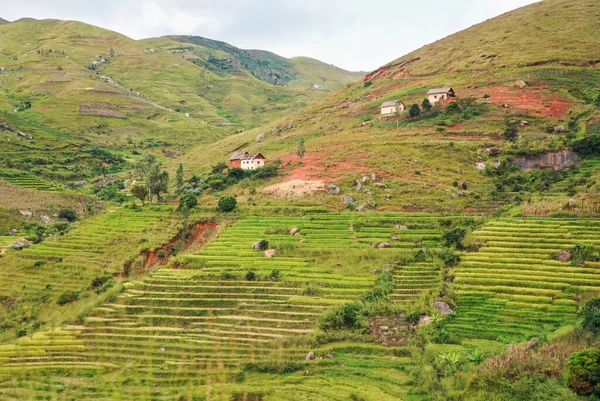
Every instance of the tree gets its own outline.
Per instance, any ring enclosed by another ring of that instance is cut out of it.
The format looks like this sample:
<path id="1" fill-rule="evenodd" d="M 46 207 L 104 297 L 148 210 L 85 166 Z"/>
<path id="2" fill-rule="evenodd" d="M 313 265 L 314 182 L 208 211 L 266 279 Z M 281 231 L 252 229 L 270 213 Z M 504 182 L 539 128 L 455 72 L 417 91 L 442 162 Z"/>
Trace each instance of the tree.
<path id="1" fill-rule="evenodd" d="M 143 179 L 146 185 L 148 192 L 148 197 L 149 203 L 152 203 L 153 196 L 156 196 L 160 202 L 160 194 L 168 191 L 169 176 L 166 171 L 160 171 L 160 164 L 157 160 L 156 156 L 151 154 L 147 154 L 136 164 L 136 169 Z"/>
<path id="2" fill-rule="evenodd" d="M 180 209 L 184 209 L 190 210 L 197 206 L 197 199 L 193 194 L 189 193 L 186 193 L 181 196 L 179 204 Z"/>
<path id="3" fill-rule="evenodd" d="M 218 205 L 218 209 L 222 212 L 228 213 L 233 211 L 237 206 L 237 201 L 235 197 L 229 196 L 224 196 L 219 199 Z"/>
<path id="4" fill-rule="evenodd" d="M 157 198 L 160 203 L 161 198 L 161 196 L 160 198 L 161 193 L 166 193 L 168 190 L 169 179 L 169 175 L 168 172 L 163 170 L 156 178 L 156 181 L 154 186 L 153 187 L 153 195 L 156 195 Z"/>
<path id="5" fill-rule="evenodd" d="M 301 137 L 299 140 L 296 154 L 299 156 L 301 162 L 305 152 L 305 141 L 304 137 Z"/>
<path id="6" fill-rule="evenodd" d="M 421 114 L 421 110 L 418 104 L 414 104 L 410 107 L 409 112 L 409 117 L 411 118 L 415 118 L 420 116 Z"/>
<path id="7" fill-rule="evenodd" d="M 184 172 L 182 163 L 181 162 L 176 172 L 176 184 L 178 189 L 182 187 L 183 186 L 184 178 L 183 176 Z"/>
<path id="8" fill-rule="evenodd" d="M 70 222 L 77 220 L 77 216 L 74 210 L 70 208 L 64 208 L 66 209 L 61 209 L 58 215 L 59 218 L 64 219 Z"/>
<path id="9" fill-rule="evenodd" d="M 515 142 L 518 139 L 519 135 L 518 129 L 514 125 L 510 125 L 505 128 L 503 135 L 503 137 L 507 140 L 511 142 Z"/>
<path id="10" fill-rule="evenodd" d="M 422 104 L 422 108 L 424 112 L 429 112 L 432 108 L 433 107 L 430 101 L 427 98 L 423 100 Z"/>
<path id="11" fill-rule="evenodd" d="M 134 197 L 139 199 L 142 203 L 142 205 L 143 205 L 148 196 L 148 191 L 147 187 L 142 185 L 137 184 L 132 187 L 131 192 Z"/>
<path id="12" fill-rule="evenodd" d="M 590 332 L 594 334 L 600 333 L 600 298 L 594 298 L 586 303 L 583 307 L 581 311 L 582 320 L 581 324 L 583 329 Z"/>
<path id="13" fill-rule="evenodd" d="M 446 114 L 457 114 L 461 112 L 461 106 L 456 102 L 452 102 L 448 104 L 445 111 Z"/>

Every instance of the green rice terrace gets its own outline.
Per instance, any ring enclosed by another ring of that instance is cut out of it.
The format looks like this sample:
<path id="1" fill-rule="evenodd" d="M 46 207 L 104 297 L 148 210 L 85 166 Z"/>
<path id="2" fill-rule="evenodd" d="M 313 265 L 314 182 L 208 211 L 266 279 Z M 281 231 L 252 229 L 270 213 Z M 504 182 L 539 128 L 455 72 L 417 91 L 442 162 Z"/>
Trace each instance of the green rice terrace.
<path id="1" fill-rule="evenodd" d="M 424 330 L 434 330 L 453 339 L 448 343 L 428 346 L 465 353 L 473 348 L 498 351 L 505 345 L 548 336 L 561 327 L 575 324 L 581 295 L 600 292 L 599 262 L 576 266 L 555 260 L 554 255 L 583 241 L 598 245 L 600 225 L 594 220 L 512 218 L 488 221 L 471 217 L 443 217 L 404 213 L 334 214 L 318 208 L 295 208 L 292 216 L 285 217 L 267 208 L 234 217 L 193 215 L 205 236 L 179 255 L 151 267 L 147 257 L 140 262 L 151 272 L 123 275 L 123 263 L 139 254 L 140 246 L 129 247 L 123 238 L 144 238 L 152 249 L 176 235 L 176 213 L 169 206 L 120 209 L 75 228 L 66 236 L 3 257 L 2 294 L 57 294 L 74 288 L 84 293 L 92 278 L 111 273 L 115 287 L 86 304 L 72 320 L 51 320 L 52 312 L 46 312 L 52 324 L 0 346 L 0 399 L 238 400 L 371 400 L 426 399 L 415 376 L 420 370 L 422 350 L 415 342 L 410 323 L 399 317 L 416 313 Z M 330 332 L 323 323 L 331 310 L 359 301 L 377 310 L 365 294 L 374 294 L 382 277 L 388 276 L 393 284 L 385 298 L 386 309 L 395 311 L 387 320 L 367 314 L 366 330 L 351 332 Z M 433 250 L 440 249 L 450 230 L 460 224 L 477 227 L 470 239 L 481 246 L 478 252 L 461 252 L 462 262 L 450 269 Z M 457 311 L 445 318 L 432 312 L 431 302 L 447 300 Z M 433 316 L 433 323 L 425 327 L 423 316 Z M 155 231 L 156 223 L 173 229 Z M 59 308 L 77 309 L 77 303 Z M 271 250 L 277 250 L 274 257 L 265 256 Z"/>

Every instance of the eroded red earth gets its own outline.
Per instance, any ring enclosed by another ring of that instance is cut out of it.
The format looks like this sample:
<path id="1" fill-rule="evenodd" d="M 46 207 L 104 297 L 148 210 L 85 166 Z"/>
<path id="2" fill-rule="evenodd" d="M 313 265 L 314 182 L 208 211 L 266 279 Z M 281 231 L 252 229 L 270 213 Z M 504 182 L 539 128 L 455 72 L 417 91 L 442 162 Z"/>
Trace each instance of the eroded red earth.
<path id="1" fill-rule="evenodd" d="M 302 165 L 297 165 L 300 159 L 297 155 L 292 155 L 282 158 L 282 167 L 287 170 L 290 167 L 286 167 L 288 161 L 293 167 L 288 171 L 288 175 L 283 179 L 283 183 L 295 180 L 306 180 L 333 181 L 343 176 L 354 175 L 369 172 L 369 168 L 361 164 L 346 160 L 338 162 L 328 162 L 327 157 L 329 153 L 323 152 L 311 152 L 305 154 L 302 160 Z"/>
<path id="2" fill-rule="evenodd" d="M 525 113 L 531 113 L 546 117 L 558 118 L 567 117 L 571 104 L 554 93 L 544 93 L 541 89 L 533 88 L 528 88 L 520 89 L 515 87 L 501 86 L 491 86 L 493 87 L 481 88 L 476 91 L 475 97 L 482 98 L 486 93 L 490 96 L 488 100 L 489 102 L 500 105 L 507 105 L 515 111 L 519 111 Z"/>

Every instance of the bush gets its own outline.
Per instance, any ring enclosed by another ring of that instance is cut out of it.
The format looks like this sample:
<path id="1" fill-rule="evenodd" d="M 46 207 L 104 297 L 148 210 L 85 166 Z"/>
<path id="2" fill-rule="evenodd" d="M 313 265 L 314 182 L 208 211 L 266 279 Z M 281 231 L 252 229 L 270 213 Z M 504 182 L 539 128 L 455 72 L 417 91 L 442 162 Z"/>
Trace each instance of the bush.
<path id="1" fill-rule="evenodd" d="M 248 281 L 255 281 L 256 279 L 256 274 L 253 270 L 248 270 L 245 276 L 245 279 Z"/>
<path id="2" fill-rule="evenodd" d="M 74 210 L 69 208 L 63 208 L 65 209 L 61 209 L 58 215 L 59 218 L 64 219 L 70 222 L 77 220 L 77 216 Z"/>
<path id="3" fill-rule="evenodd" d="M 600 155 L 600 135 L 591 135 L 574 142 L 572 146 L 572 150 L 582 157 L 591 157 Z"/>
<path id="4" fill-rule="evenodd" d="M 362 309 L 360 305 L 356 303 L 347 303 L 338 307 L 327 310 L 321 319 L 319 327 L 323 330 L 342 330 L 359 329 L 363 327 L 364 321 L 361 313 Z"/>
<path id="5" fill-rule="evenodd" d="M 273 269 L 269 275 L 269 280 L 274 281 L 279 281 L 281 278 L 281 274 L 279 270 L 275 269 L 274 270 Z"/>
<path id="6" fill-rule="evenodd" d="M 581 325 L 584 330 L 592 333 L 596 334 L 600 333 L 600 297 L 598 297 L 588 301 L 583 307 L 580 312 L 582 319 Z"/>
<path id="7" fill-rule="evenodd" d="M 457 114 L 461 112 L 461 108 L 459 104 L 456 102 L 452 102 L 448 104 L 445 111 L 446 114 Z"/>
<path id="8" fill-rule="evenodd" d="M 519 135 L 518 129 L 515 126 L 511 125 L 507 127 L 506 127 L 503 133 L 503 136 L 507 141 L 514 142 L 518 139 Z"/>
<path id="9" fill-rule="evenodd" d="M 416 326 L 419 322 L 421 318 L 421 315 L 418 313 L 412 313 L 407 315 L 407 320 L 411 325 Z"/>
<path id="10" fill-rule="evenodd" d="M 228 213 L 234 211 L 237 206 L 237 201 L 235 197 L 229 196 L 224 196 L 219 199 L 218 205 L 218 209 L 222 212 Z"/>
<path id="11" fill-rule="evenodd" d="M 179 208 L 181 209 L 186 208 L 184 209 L 190 210 L 196 207 L 198 203 L 197 200 L 196 196 L 190 193 L 186 193 L 181 196 L 181 198 L 179 204 Z"/>
<path id="12" fill-rule="evenodd" d="M 414 104 L 410 107 L 409 112 L 409 117 L 411 118 L 415 118 L 420 116 L 421 114 L 421 110 L 418 104 Z"/>
<path id="13" fill-rule="evenodd" d="M 62 306 L 75 301 L 79 298 L 79 292 L 71 291 L 64 291 L 59 297 L 57 301 L 58 306 Z"/>
<path id="14" fill-rule="evenodd" d="M 438 253 L 438 257 L 446 267 L 451 267 L 457 265 L 460 260 L 459 256 L 451 249 L 449 248 L 444 248 Z"/>
<path id="15" fill-rule="evenodd" d="M 363 84 L 363 87 L 366 88 L 367 88 L 373 84 L 373 82 L 369 80 L 367 82 L 366 80 Z"/>
<path id="16" fill-rule="evenodd" d="M 568 366 L 568 374 L 567 376 L 569 385 L 578 395 L 585 396 L 589 396 L 593 394 L 600 395 L 600 386 L 597 385 L 600 383 L 600 351 L 595 349 L 586 349 L 581 351 L 573 353 L 570 358 Z"/>
<path id="17" fill-rule="evenodd" d="M 269 242 L 266 240 L 264 239 L 259 242 L 259 249 L 263 251 L 269 249 Z"/>
<path id="18" fill-rule="evenodd" d="M 456 227 L 451 229 L 445 230 L 443 234 L 443 238 L 445 246 L 450 247 L 454 247 L 458 249 L 462 248 L 462 242 L 466 236 L 467 230 L 462 227 Z"/>

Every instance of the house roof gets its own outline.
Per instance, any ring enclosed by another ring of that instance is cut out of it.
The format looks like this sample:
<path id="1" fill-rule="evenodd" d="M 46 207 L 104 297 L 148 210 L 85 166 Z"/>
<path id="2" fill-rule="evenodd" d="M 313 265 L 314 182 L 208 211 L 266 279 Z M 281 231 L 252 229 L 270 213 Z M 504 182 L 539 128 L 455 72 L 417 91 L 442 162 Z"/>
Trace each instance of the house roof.
<path id="1" fill-rule="evenodd" d="M 236 152 L 231 155 L 231 156 L 229 160 L 231 161 L 238 160 L 253 160 L 258 158 L 259 159 L 266 159 L 261 153 L 251 154 L 247 152 Z"/>
<path id="2" fill-rule="evenodd" d="M 428 95 L 443 94 L 450 93 L 454 93 L 454 90 L 450 87 L 448 88 L 436 88 L 429 90 Z"/>
<path id="3" fill-rule="evenodd" d="M 387 107 L 391 107 L 395 106 L 399 104 L 403 104 L 404 103 L 400 100 L 395 100 L 391 101 L 388 101 L 383 103 L 380 107 L 383 108 Z"/>

